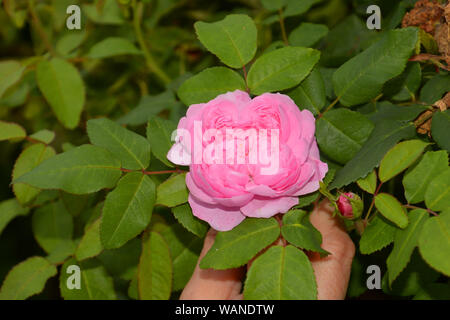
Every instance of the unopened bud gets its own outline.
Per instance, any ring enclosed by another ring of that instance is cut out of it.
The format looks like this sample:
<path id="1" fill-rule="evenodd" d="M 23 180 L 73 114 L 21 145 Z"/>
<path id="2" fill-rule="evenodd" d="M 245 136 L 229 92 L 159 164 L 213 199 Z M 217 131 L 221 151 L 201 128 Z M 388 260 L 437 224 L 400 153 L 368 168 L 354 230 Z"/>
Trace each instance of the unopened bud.
<path id="1" fill-rule="evenodd" d="M 337 202 L 338 208 L 342 216 L 351 219 L 356 219 L 360 217 L 362 213 L 363 209 L 363 202 L 359 196 L 353 193 L 350 192 L 341 194 Z"/>

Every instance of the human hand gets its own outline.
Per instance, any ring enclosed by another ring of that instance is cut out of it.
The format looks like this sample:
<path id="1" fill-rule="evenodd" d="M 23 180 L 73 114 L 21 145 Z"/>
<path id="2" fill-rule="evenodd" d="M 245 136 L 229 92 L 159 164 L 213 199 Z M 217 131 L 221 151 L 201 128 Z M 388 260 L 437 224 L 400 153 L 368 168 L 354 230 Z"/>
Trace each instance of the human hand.
<path id="1" fill-rule="evenodd" d="M 318 300 L 345 299 L 347 288 L 350 276 L 352 262 L 355 252 L 355 246 L 346 231 L 338 217 L 332 217 L 333 209 L 327 201 L 323 201 L 314 209 L 310 216 L 310 222 L 322 233 L 322 248 L 331 253 L 327 257 L 321 258 L 318 254 L 314 253 L 309 254 L 316 278 L 318 290 Z M 209 250 L 213 244 L 217 232 L 211 228 L 205 239 L 204 246 L 200 255 L 199 261 L 190 280 L 181 294 L 180 299 L 187 300 L 235 300 L 243 298 L 241 291 L 242 284 L 242 280 L 245 275 L 246 267 L 234 269 L 221 270 L 207 269 L 200 269 L 199 262 Z"/>

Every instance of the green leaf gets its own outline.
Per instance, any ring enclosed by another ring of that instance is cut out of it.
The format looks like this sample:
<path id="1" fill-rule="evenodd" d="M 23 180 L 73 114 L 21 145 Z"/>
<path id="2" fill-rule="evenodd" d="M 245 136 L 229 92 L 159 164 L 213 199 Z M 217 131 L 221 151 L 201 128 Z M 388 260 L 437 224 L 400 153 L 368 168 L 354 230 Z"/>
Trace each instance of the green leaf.
<path id="1" fill-rule="evenodd" d="M 43 60 L 38 64 L 36 71 L 36 79 L 40 90 L 50 105 L 59 121 L 68 129 L 73 129 L 78 126 L 85 99 L 85 88 L 81 77 L 77 69 L 69 63 L 59 58 L 53 58 L 51 61 Z"/>
<path id="2" fill-rule="evenodd" d="M 444 274 L 450 277 L 450 210 L 448 209 L 439 215 L 431 218 L 427 220 L 419 237 L 419 250 L 422 257 L 431 267 Z"/>
<path id="3" fill-rule="evenodd" d="M 394 120 L 399 121 L 404 123 L 413 120 L 421 113 L 427 110 L 427 107 L 420 105 L 413 105 L 405 106 L 395 105 L 387 101 L 383 101 L 381 102 L 377 102 L 374 104 L 377 111 L 374 113 L 367 116 L 376 125 L 387 120 Z"/>
<path id="4" fill-rule="evenodd" d="M 149 120 L 147 127 L 147 136 L 150 143 L 152 147 L 152 152 L 156 158 L 162 162 L 166 165 L 170 167 L 174 167 L 174 165 L 167 159 L 167 155 L 173 143 L 172 139 L 171 141 L 172 132 L 177 129 L 177 124 L 169 120 L 159 118 L 159 117 L 151 116 Z"/>
<path id="5" fill-rule="evenodd" d="M 450 167 L 448 167 L 438 175 L 432 179 L 427 188 L 425 194 L 425 203 L 427 207 L 432 210 L 437 211 L 445 210 L 450 207 Z"/>
<path id="6" fill-rule="evenodd" d="M 377 175 L 375 170 L 371 171 L 366 177 L 358 179 L 356 182 L 361 189 L 371 194 L 374 194 L 376 190 L 377 182 Z"/>
<path id="7" fill-rule="evenodd" d="M 88 4 L 84 4 L 82 7 L 84 12 L 90 20 L 98 24 L 113 25 L 122 25 L 125 21 L 118 3 L 116 0 L 104 0 L 101 9 L 96 3 Z"/>
<path id="8" fill-rule="evenodd" d="M 21 207 L 17 200 L 15 199 L 9 199 L 0 202 L 0 235 L 9 222 L 15 218 L 15 217 L 27 215 L 30 209 Z"/>
<path id="9" fill-rule="evenodd" d="M 311 48 L 295 47 L 287 47 L 275 50 L 261 56 L 254 62 L 248 74 L 248 85 L 252 93 L 256 95 L 269 92 L 279 91 L 293 87 L 300 83 L 310 73 L 314 66 L 318 61 L 320 56 L 320 52 Z"/>
<path id="10" fill-rule="evenodd" d="M 13 140 L 15 139 L 20 140 L 26 137 L 26 131 L 19 125 L 15 123 L 0 121 L 0 141 L 9 140 Z"/>
<path id="11" fill-rule="evenodd" d="M 187 202 L 188 198 L 188 191 L 186 185 L 185 178 L 186 180 L 186 174 L 179 174 L 174 176 L 173 176 L 162 183 L 157 187 L 156 205 L 157 204 L 169 207 L 174 207 Z"/>
<path id="12" fill-rule="evenodd" d="M 332 28 L 323 41 L 322 60 L 324 66 L 329 67 L 338 67 L 363 50 L 367 45 L 367 43 L 377 36 L 376 33 L 366 27 L 366 21 L 364 21 L 355 14 L 350 14 Z M 338 5 L 343 2 L 335 1 L 334 3 Z M 333 9 L 332 16 L 336 15 Z"/>
<path id="13" fill-rule="evenodd" d="M 72 217 L 65 208 L 61 200 L 46 205 L 37 209 L 33 215 L 32 222 L 33 233 L 40 246 L 48 253 L 55 251 L 73 247 L 72 239 L 74 228 L 73 219 Z"/>
<path id="14" fill-rule="evenodd" d="M 408 296 L 412 296 L 419 292 L 421 288 L 425 287 L 429 284 L 434 282 L 439 278 L 440 274 L 428 266 L 426 262 L 420 257 L 418 250 L 414 249 L 409 262 L 406 268 L 393 283 L 391 287 L 389 287 L 388 276 L 388 272 L 385 273 L 382 280 L 382 286 L 383 292 L 390 295 L 407 297 Z"/>
<path id="15" fill-rule="evenodd" d="M 8 61 L 4 61 L 0 62 L 0 97 L 1 99 L 6 90 L 15 84 L 21 79 L 23 72 L 25 68 L 21 63 L 17 61 L 10 60 Z"/>
<path id="16" fill-rule="evenodd" d="M 100 231 L 101 242 L 106 249 L 118 248 L 139 234 L 146 228 L 150 221 L 155 200 L 155 184 L 148 176 L 138 172 L 126 174 L 119 182 L 116 188 L 107 195 L 104 205 Z"/>
<path id="17" fill-rule="evenodd" d="M 151 116 L 156 115 L 165 110 L 172 110 L 178 108 L 182 104 L 176 100 L 174 92 L 171 90 L 167 90 L 160 94 L 151 96 L 147 95 L 142 96 L 137 106 L 128 113 L 117 120 L 118 124 L 126 124 L 135 126 L 145 124 L 149 120 Z"/>
<path id="18" fill-rule="evenodd" d="M 375 196 L 375 205 L 378 210 L 385 218 L 394 223 L 399 227 L 403 229 L 408 225 L 408 217 L 405 210 L 397 199 L 391 195 L 386 193 L 380 193 Z"/>
<path id="19" fill-rule="evenodd" d="M 419 158 L 426 146 L 430 145 L 429 144 L 420 140 L 410 140 L 399 143 L 389 150 L 381 161 L 378 175 L 381 182 L 385 182 L 389 180 L 407 168 L 415 162 Z"/>
<path id="20" fill-rule="evenodd" d="M 298 15 L 302 14 L 308 11 L 311 7 L 313 5 L 316 3 L 323 1 L 321 0 L 304 0 L 300 1 L 296 0 L 284 0 L 286 3 L 286 7 L 283 14 L 286 17 Z"/>
<path id="21" fill-rule="evenodd" d="M 173 266 L 173 291 L 178 291 L 184 288 L 194 272 L 203 244 L 203 239 L 197 237 L 186 230 L 179 224 L 174 223 L 160 232 L 169 247 Z"/>
<path id="22" fill-rule="evenodd" d="M 408 64 L 406 68 L 402 74 L 391 80 L 385 83 L 383 90 L 386 95 L 391 97 L 392 100 L 397 101 L 403 101 L 410 100 L 415 98 L 415 94 L 417 90 L 420 86 L 422 78 L 421 68 L 419 62 L 413 62 Z"/>
<path id="23" fill-rule="evenodd" d="M 438 74 L 425 83 L 420 92 L 420 100 L 425 103 L 429 104 L 433 104 L 437 101 L 441 99 L 444 93 L 448 92 L 448 88 L 450 87 L 450 75 L 444 75 Z"/>
<path id="24" fill-rule="evenodd" d="M 368 224 L 362 235 L 359 244 L 361 254 L 371 254 L 382 249 L 387 246 L 394 241 L 394 236 L 397 229 L 396 227 L 378 215 Z"/>
<path id="25" fill-rule="evenodd" d="M 330 254 L 325 250 L 321 248 L 322 240 L 321 233 L 309 222 L 309 216 L 305 210 L 291 210 L 284 214 L 282 220 L 283 224 L 281 230 L 283 237 L 291 244 L 302 249 L 317 252 L 324 256 Z"/>
<path id="26" fill-rule="evenodd" d="M 392 251 L 387 259 L 387 264 L 389 284 L 391 286 L 393 282 L 407 265 L 414 249 L 417 245 L 421 231 L 428 217 L 427 211 L 419 209 L 411 211 L 409 214 L 410 224 L 403 230 L 397 230 L 394 237 L 394 246 Z"/>
<path id="27" fill-rule="evenodd" d="M 61 189 L 68 192 L 76 194 L 92 193 L 100 190 L 104 188 L 113 188 L 121 175 L 121 165 L 120 161 L 113 157 L 111 153 L 100 147 L 89 145 L 83 145 L 62 153 L 50 158 L 43 162 L 31 171 L 12 182 L 15 183 L 26 183 L 32 186 L 43 189 Z"/>
<path id="28" fill-rule="evenodd" d="M 446 301 L 450 300 L 450 286 L 449 284 L 439 283 L 430 283 L 432 284 L 428 284 L 424 287 L 414 296 L 413 300 L 446 300 Z"/>
<path id="29" fill-rule="evenodd" d="M 219 232 L 212 247 L 201 261 L 200 266 L 202 268 L 225 269 L 238 267 L 245 264 L 259 252 L 272 243 L 280 236 L 280 228 L 278 222 L 273 218 L 267 219 L 247 218 L 240 224 L 230 231 L 223 232 Z"/>
<path id="30" fill-rule="evenodd" d="M 48 279 L 56 275 L 57 271 L 56 267 L 48 262 L 47 260 L 41 257 L 31 257 L 15 266 L 11 270 L 6 277 L 0 290 L 0 300 L 23 300 L 42 292 Z"/>
<path id="31" fill-rule="evenodd" d="M 141 51 L 137 49 L 133 43 L 128 40 L 124 38 L 116 37 L 109 37 L 93 45 L 89 51 L 87 57 L 95 59 L 101 59 L 119 55 L 132 55 L 141 54 Z"/>
<path id="32" fill-rule="evenodd" d="M 444 172 L 448 166 L 448 156 L 447 151 L 441 150 L 434 152 L 430 151 L 426 153 L 417 165 L 409 169 L 405 174 L 403 180 L 403 184 L 407 201 L 412 204 L 422 202 L 425 198 L 425 193 L 428 186 L 433 179 Z"/>
<path id="33" fill-rule="evenodd" d="M 207 102 L 221 94 L 231 91 L 238 90 L 246 90 L 244 79 L 239 74 L 232 70 L 224 67 L 213 67 L 204 70 L 196 75 L 186 80 L 180 87 L 177 93 L 182 102 L 188 106 L 194 104 Z"/>
<path id="34" fill-rule="evenodd" d="M 311 47 L 315 44 L 321 39 L 326 36 L 329 30 L 327 26 L 322 24 L 317 24 L 305 22 L 302 23 L 290 33 L 288 38 L 289 44 L 293 46 L 306 47 Z"/>
<path id="35" fill-rule="evenodd" d="M 40 143 L 37 143 L 30 146 L 24 150 L 16 160 L 12 174 L 12 178 L 14 181 L 26 173 L 32 170 L 41 163 L 47 159 L 52 157 L 56 154 L 53 148 Z M 30 203 L 40 192 L 40 190 L 36 188 L 23 183 L 17 183 L 13 185 L 13 191 L 17 199 L 20 203 L 24 205 Z"/>
<path id="36" fill-rule="evenodd" d="M 341 169 L 337 171 L 336 176 L 330 186 L 330 189 L 339 188 L 357 180 L 358 179 L 367 175 L 372 169 L 378 165 L 383 157 L 389 149 L 402 139 L 410 138 L 415 136 L 415 126 L 410 123 L 403 123 L 399 121 L 389 120 L 385 120 L 376 125 L 369 137 L 363 146 L 353 158 Z"/>
<path id="37" fill-rule="evenodd" d="M 207 49 L 214 54 L 225 64 L 234 68 L 240 68 L 247 64 L 255 55 L 257 47 L 257 32 L 256 27 L 252 19 L 246 15 L 238 14 L 231 14 L 226 16 L 223 20 L 214 23 L 196 22 L 194 25 L 198 38 Z"/>
<path id="38" fill-rule="evenodd" d="M 142 243 L 141 238 L 137 237 L 129 241 L 124 245 L 118 249 L 104 250 L 102 252 L 97 259 L 101 261 L 103 266 L 104 266 L 109 274 L 115 278 L 125 280 L 129 280 L 133 278 L 137 272 L 137 268 L 139 263 L 140 256 L 142 251 Z"/>
<path id="39" fill-rule="evenodd" d="M 301 84 L 287 93 L 294 101 L 301 110 L 306 109 L 310 110 L 314 115 L 318 115 L 319 113 L 325 105 L 326 101 L 325 89 L 323 80 L 319 70 L 315 67 L 310 74 L 300 83 Z"/>
<path id="40" fill-rule="evenodd" d="M 339 163 L 344 164 L 353 158 L 361 148 L 364 143 L 368 138 L 374 127 L 370 121 L 360 113 L 341 108 L 326 112 L 317 122 L 316 137 L 321 151 L 331 159 Z"/>
<path id="41" fill-rule="evenodd" d="M 188 230 L 199 237 L 204 237 L 208 229 L 208 225 L 203 221 L 199 219 L 194 216 L 190 207 L 189 204 L 185 204 L 172 208 L 172 212 L 177 220 Z"/>
<path id="42" fill-rule="evenodd" d="M 300 250 L 290 245 L 285 247 L 275 246 L 270 248 L 255 260 L 247 274 L 243 293 L 245 299 L 250 300 L 312 300 L 317 299 L 317 288 L 314 273 L 310 262 L 307 256 Z"/>
<path id="43" fill-rule="evenodd" d="M 64 263 L 61 269 L 60 276 L 60 290 L 62 297 L 66 300 L 114 300 L 117 298 L 115 293 L 113 280 L 107 273 L 104 267 L 96 259 L 92 259 L 81 262 L 78 262 L 74 259 L 70 259 Z M 80 289 L 69 289 L 69 285 L 73 285 L 75 273 L 69 269 L 70 266 L 78 266 L 81 272 L 80 283 Z"/>
<path id="44" fill-rule="evenodd" d="M 100 227 L 101 219 L 97 219 L 85 232 L 85 233 L 81 239 L 75 252 L 75 256 L 78 261 L 81 261 L 86 259 L 91 258 L 100 254 L 103 249 L 101 242 L 100 235 Z"/>
<path id="45" fill-rule="evenodd" d="M 263 6 L 265 8 L 272 11 L 275 11 L 282 8 L 286 3 L 286 0 L 261 0 L 261 3 Z"/>
<path id="46" fill-rule="evenodd" d="M 41 130 L 39 130 L 39 131 L 31 135 L 30 134 L 30 138 L 41 142 L 45 144 L 49 144 L 53 141 L 55 137 L 55 133 L 52 131 L 45 129 Z"/>
<path id="47" fill-rule="evenodd" d="M 404 29 L 392 30 L 371 46 L 360 54 L 349 60 L 336 70 L 333 76 L 333 83 L 336 95 L 340 98 L 340 103 L 346 106 L 352 106 L 366 102 L 376 97 L 381 91 L 383 84 L 401 73 L 404 69 L 409 57 L 415 48 L 418 38 L 418 32 L 416 28 L 406 28 Z"/>
<path id="48" fill-rule="evenodd" d="M 172 279 L 172 262 L 168 246 L 160 234 L 151 231 L 143 240 L 142 254 L 140 259 L 138 271 L 138 287 L 140 300 L 165 300 L 169 299 L 171 293 Z"/>
<path id="49" fill-rule="evenodd" d="M 431 124 L 431 133 L 433 138 L 440 147 L 450 152 L 450 140 L 448 134 L 448 130 L 450 126 L 450 110 L 446 110 L 442 112 L 436 112 L 433 116 Z"/>
<path id="50" fill-rule="evenodd" d="M 87 121 L 87 132 L 92 144 L 102 147 L 108 150 L 121 161 L 124 168 L 133 170 L 146 169 L 150 162 L 150 144 L 145 138 L 137 134 L 122 127 L 118 124 L 106 118 L 102 118 Z"/>

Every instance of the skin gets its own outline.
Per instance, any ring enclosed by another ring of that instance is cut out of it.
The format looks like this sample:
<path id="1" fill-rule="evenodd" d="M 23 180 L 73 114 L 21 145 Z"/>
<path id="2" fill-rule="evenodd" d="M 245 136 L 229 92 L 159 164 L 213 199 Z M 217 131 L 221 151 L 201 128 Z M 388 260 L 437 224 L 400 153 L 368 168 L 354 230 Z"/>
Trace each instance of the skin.
<path id="1" fill-rule="evenodd" d="M 311 223 L 321 232 L 323 240 L 322 244 L 322 248 L 332 253 L 326 257 L 322 258 L 317 254 L 313 253 L 308 254 L 312 264 L 316 278 L 318 289 L 318 300 L 339 300 L 345 298 L 350 275 L 352 261 L 355 253 L 355 247 L 339 218 L 332 218 L 333 209 L 328 202 L 322 201 L 313 211 L 310 216 Z M 247 266 L 235 269 L 222 270 L 204 269 L 200 269 L 198 262 L 196 268 L 190 280 L 181 294 L 180 299 L 185 300 L 232 300 L 243 299 L 242 290 L 242 281 L 244 277 Z M 199 262 L 212 246 L 217 232 L 211 228 L 205 239 L 204 244 L 199 260 Z"/>

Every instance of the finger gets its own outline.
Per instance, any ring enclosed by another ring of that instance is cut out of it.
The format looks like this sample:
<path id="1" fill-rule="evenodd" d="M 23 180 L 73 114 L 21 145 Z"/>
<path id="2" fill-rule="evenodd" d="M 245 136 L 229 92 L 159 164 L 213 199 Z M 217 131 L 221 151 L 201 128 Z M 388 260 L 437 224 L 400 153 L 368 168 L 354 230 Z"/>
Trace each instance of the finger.
<path id="1" fill-rule="evenodd" d="M 355 252 L 355 246 L 338 217 L 332 217 L 334 209 L 328 201 L 324 201 L 315 208 L 310 217 L 311 223 L 322 233 L 322 248 L 330 252 L 329 256 L 322 258 L 316 253 L 311 259 L 312 265 L 315 273 L 318 289 L 318 299 L 322 300 L 341 299 L 345 298 L 350 276 L 352 262 Z"/>
<path id="2" fill-rule="evenodd" d="M 198 266 L 201 260 L 213 245 L 217 232 L 211 228 L 205 239 L 203 248 L 193 274 L 191 278 L 181 294 L 180 299 L 185 300 L 226 300 L 243 298 L 240 294 L 244 272 L 243 268 L 222 270 L 206 269 L 202 269 Z"/>

